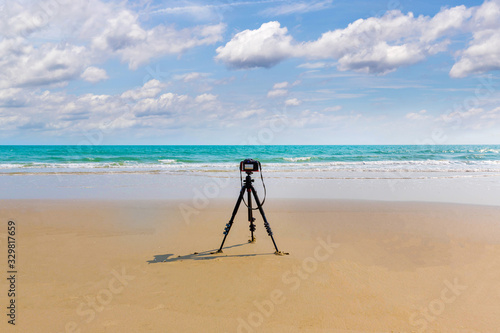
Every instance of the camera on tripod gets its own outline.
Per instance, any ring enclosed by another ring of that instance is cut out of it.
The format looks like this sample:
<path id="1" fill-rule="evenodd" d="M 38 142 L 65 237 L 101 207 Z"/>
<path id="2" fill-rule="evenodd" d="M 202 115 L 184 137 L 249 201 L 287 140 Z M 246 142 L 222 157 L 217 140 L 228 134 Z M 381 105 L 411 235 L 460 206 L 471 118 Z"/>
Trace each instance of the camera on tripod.
<path id="1" fill-rule="evenodd" d="M 242 187 L 231 217 L 229 221 L 226 225 L 223 233 L 224 237 L 219 249 L 215 252 L 211 252 L 211 254 L 222 253 L 223 246 L 234 222 L 235 217 L 242 201 L 244 202 L 248 209 L 248 219 L 250 226 L 251 237 L 248 243 L 255 243 L 255 238 L 254 233 L 256 228 L 254 223 L 255 219 L 253 216 L 253 210 L 259 210 L 260 213 L 264 221 L 264 225 L 268 235 L 271 237 L 275 250 L 275 255 L 288 255 L 285 252 L 279 251 L 273 236 L 273 233 L 265 215 L 263 208 L 266 196 L 266 189 L 263 178 L 261 164 L 260 162 L 252 159 L 246 159 L 240 162 L 240 179 Z M 254 181 L 251 176 L 252 172 L 260 172 L 264 193 L 264 200 L 261 202 L 258 196 L 257 192 L 252 184 Z M 255 200 L 256 208 L 252 208 L 252 195 Z M 243 181 L 242 172 L 246 172 L 246 176 Z M 247 196 L 247 203 L 244 199 L 245 193 Z"/>
<path id="2" fill-rule="evenodd" d="M 240 162 L 240 171 L 243 172 L 258 172 L 262 169 L 261 168 L 260 162 L 252 159 L 245 159 L 245 160 Z"/>

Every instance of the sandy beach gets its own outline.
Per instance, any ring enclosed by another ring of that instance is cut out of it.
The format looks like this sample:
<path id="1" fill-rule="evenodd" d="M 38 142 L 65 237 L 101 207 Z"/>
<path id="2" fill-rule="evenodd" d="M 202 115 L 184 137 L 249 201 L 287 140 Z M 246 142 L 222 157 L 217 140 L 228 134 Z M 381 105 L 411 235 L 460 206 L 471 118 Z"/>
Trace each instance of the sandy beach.
<path id="1" fill-rule="evenodd" d="M 42 0 L 0 1 L 0 316 L 0 333 L 483 333 L 500 333 L 500 0 L 461 1 L 243 0 L 196 1 Z M 257 211 L 249 211 L 242 203 L 234 221 L 235 201 L 244 199 Z"/>
<path id="2" fill-rule="evenodd" d="M 0 324 L 2 330 L 25 332 L 463 332 L 495 332 L 500 324 L 500 290 L 498 286 L 500 247 L 500 207 L 430 203 L 323 200 L 271 200 L 264 206 L 278 247 L 291 255 L 275 256 L 272 241 L 265 232 L 261 217 L 257 215 L 256 243 L 250 245 L 246 210 L 240 210 L 221 254 L 209 254 L 220 246 L 223 230 L 233 208 L 233 200 L 218 199 L 203 209 L 185 211 L 189 201 L 165 201 L 4 200 L 0 208 L 2 248 L 6 251 L 7 221 L 16 221 L 16 326 L 8 325 L 6 315 Z M 0 284 L 2 307 L 6 314 L 8 282 L 4 277 Z"/>

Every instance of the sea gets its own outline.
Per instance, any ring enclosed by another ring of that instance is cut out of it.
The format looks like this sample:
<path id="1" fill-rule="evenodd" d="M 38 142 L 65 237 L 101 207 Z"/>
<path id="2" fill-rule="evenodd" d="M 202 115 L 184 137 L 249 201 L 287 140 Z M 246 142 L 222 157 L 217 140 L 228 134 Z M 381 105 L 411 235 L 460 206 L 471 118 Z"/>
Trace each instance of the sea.
<path id="1" fill-rule="evenodd" d="M 500 145 L 254 145 L 248 146 L 238 145 L 135 145 L 131 146 L 121 145 L 42 146 L 2 145 L 0 149 L 0 199 L 72 199 L 183 200 L 197 207 L 217 199 L 237 197 L 241 186 L 239 162 L 250 157 L 262 163 L 262 172 L 253 174 L 257 191 L 274 199 L 329 199 L 444 202 L 476 204 L 500 205 Z"/>
<path id="2" fill-rule="evenodd" d="M 235 172 L 241 160 L 252 158 L 261 162 L 263 170 L 267 172 L 291 172 L 328 173 L 334 176 L 336 172 L 344 174 L 351 172 L 406 173 L 430 172 L 479 173 L 500 173 L 500 145 L 281 145 L 243 146 L 221 145 L 173 145 L 83 145 L 79 146 L 65 145 L 49 146 L 18 145 L 0 146 L 0 174 L 5 175 L 72 173 L 178 173 Z"/>

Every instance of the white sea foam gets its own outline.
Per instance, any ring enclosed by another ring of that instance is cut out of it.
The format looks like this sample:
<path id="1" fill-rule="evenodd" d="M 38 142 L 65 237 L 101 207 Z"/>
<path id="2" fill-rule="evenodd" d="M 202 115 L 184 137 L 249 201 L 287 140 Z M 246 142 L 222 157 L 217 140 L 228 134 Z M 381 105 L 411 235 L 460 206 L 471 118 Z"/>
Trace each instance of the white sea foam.
<path id="1" fill-rule="evenodd" d="M 482 153 L 494 153 L 498 154 L 500 151 L 495 149 L 487 148 L 482 148 L 484 149 L 480 149 L 479 152 Z"/>
<path id="2" fill-rule="evenodd" d="M 160 159 L 157 161 L 163 164 L 172 164 L 177 162 L 177 160 L 173 159 Z"/>
<path id="3" fill-rule="evenodd" d="M 308 161 L 312 160 L 311 159 L 311 157 L 292 157 L 290 158 L 284 157 L 283 160 L 290 162 Z"/>
<path id="4" fill-rule="evenodd" d="M 302 158 L 296 158 L 296 161 L 285 163 L 263 163 L 263 171 L 277 173 L 282 172 L 336 172 L 399 173 L 437 172 L 448 173 L 472 173 L 477 172 L 500 173 L 500 161 L 454 161 L 450 160 L 394 161 L 360 161 L 348 162 L 344 161 L 326 162 L 311 162 Z M 43 172 L 62 172 L 66 173 L 79 172 L 107 172 L 112 173 L 124 171 L 129 172 L 208 172 L 234 172 L 238 170 L 238 163 L 184 163 L 173 160 L 160 160 L 156 163 L 142 163 L 133 161 L 115 162 L 48 163 L 26 163 L 22 164 L 8 163 L 0 163 L 0 174 L 17 174 Z"/>

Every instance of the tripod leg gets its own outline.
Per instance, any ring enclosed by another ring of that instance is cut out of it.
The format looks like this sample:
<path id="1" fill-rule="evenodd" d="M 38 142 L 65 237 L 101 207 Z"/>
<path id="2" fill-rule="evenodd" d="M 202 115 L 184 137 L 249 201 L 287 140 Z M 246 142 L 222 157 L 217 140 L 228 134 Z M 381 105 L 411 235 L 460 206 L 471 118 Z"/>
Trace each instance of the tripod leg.
<path id="1" fill-rule="evenodd" d="M 233 224 L 234 219 L 241 203 L 246 188 L 244 185 L 241 190 L 235 206 L 230 220 L 226 225 L 225 229 L 224 230 L 224 235 L 225 235 L 219 249 L 216 253 L 222 253 L 222 249 L 227 236 Z"/>
<path id="2" fill-rule="evenodd" d="M 251 189 L 249 188 L 247 189 L 248 197 L 248 219 L 250 224 L 251 238 L 249 241 L 249 243 L 254 243 L 255 241 L 254 232 L 256 229 L 256 227 L 254 223 L 255 219 L 254 217 L 253 219 L 252 201 L 251 196 Z"/>
<path id="3" fill-rule="evenodd" d="M 273 237 L 273 233 L 269 224 L 267 220 L 264 212 L 259 199 L 256 191 L 253 186 L 251 186 L 251 190 L 255 198 L 256 203 L 262 217 L 264 221 L 264 224 L 268 234 L 271 238 L 276 251 L 275 254 L 280 255 L 289 254 L 279 251 L 275 241 Z"/>

